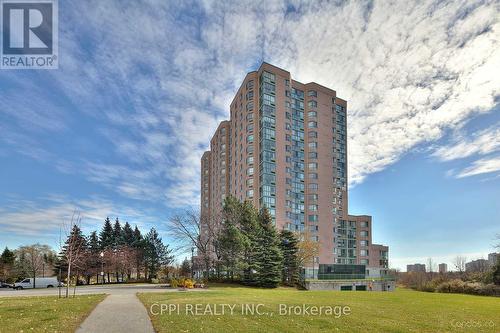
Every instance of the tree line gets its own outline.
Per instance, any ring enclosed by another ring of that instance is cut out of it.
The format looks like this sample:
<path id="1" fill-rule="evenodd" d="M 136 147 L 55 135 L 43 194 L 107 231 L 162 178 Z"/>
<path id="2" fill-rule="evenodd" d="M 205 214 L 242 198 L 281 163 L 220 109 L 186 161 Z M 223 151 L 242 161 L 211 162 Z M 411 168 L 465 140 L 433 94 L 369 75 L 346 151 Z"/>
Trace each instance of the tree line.
<path id="1" fill-rule="evenodd" d="M 174 216 L 170 221 L 169 229 L 171 235 L 179 244 L 183 244 L 186 249 L 190 247 L 197 249 L 195 260 L 195 270 L 201 273 L 205 278 L 239 282 L 244 284 L 270 288 L 274 288 L 280 284 L 296 285 L 299 279 L 300 267 L 317 256 L 318 246 L 307 233 L 297 234 L 287 230 L 278 231 L 268 210 L 264 208 L 259 211 L 248 201 L 242 202 L 229 195 L 225 200 L 221 214 L 206 216 L 190 212 Z"/>
<path id="2" fill-rule="evenodd" d="M 80 227 L 79 217 L 71 220 L 68 234 L 58 254 L 47 245 L 35 244 L 27 246 L 22 246 L 13 251 L 6 247 L 0 258 L 0 280 L 11 283 L 21 278 L 58 275 L 61 281 L 66 281 L 68 285 L 72 282 L 77 283 L 100 283 L 123 282 L 132 279 L 150 281 L 155 278 L 162 267 L 170 265 L 173 261 L 172 250 L 162 240 L 155 228 L 143 235 L 136 225 L 133 229 L 127 221 L 123 226 L 117 217 L 113 224 L 108 217 L 99 233 L 93 230 L 89 235 L 84 235 Z"/>

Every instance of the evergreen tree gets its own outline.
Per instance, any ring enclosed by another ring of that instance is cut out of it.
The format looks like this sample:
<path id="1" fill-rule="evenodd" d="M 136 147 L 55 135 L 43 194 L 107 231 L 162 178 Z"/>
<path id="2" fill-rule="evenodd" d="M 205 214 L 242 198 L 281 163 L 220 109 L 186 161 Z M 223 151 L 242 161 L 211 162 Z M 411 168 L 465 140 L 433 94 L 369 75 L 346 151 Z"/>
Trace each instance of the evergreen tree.
<path id="1" fill-rule="evenodd" d="M 117 217 L 114 224 L 113 231 L 113 246 L 116 248 L 123 244 L 122 232 L 122 228 L 119 220 L 118 217 Z"/>
<path id="2" fill-rule="evenodd" d="M 102 250 L 106 250 L 112 247 L 113 245 L 113 233 L 114 235 L 113 227 L 110 221 L 109 217 L 107 217 L 105 221 L 105 223 L 102 230 L 101 231 L 99 236 L 101 248 Z"/>
<path id="3" fill-rule="evenodd" d="M 137 226 L 136 225 L 133 232 L 133 239 L 132 248 L 134 249 L 135 253 L 136 263 L 135 261 L 136 275 L 136 279 L 140 279 L 141 264 L 142 264 L 144 256 L 144 247 L 145 241 L 144 243 L 143 238 L 141 233 Z"/>
<path id="4" fill-rule="evenodd" d="M 299 270 L 298 257 L 298 240 L 292 232 L 288 230 L 282 230 L 280 233 L 280 244 L 281 250 L 283 254 L 283 260 L 282 283 L 293 286 L 297 283 L 298 279 Z"/>
<path id="5" fill-rule="evenodd" d="M 142 246 L 142 242 L 143 238 L 141 233 L 137 226 L 135 226 L 133 233 L 133 241 L 132 246 L 138 248 Z"/>
<path id="6" fill-rule="evenodd" d="M 99 282 L 99 277 L 100 267 L 102 259 L 100 256 L 101 250 L 102 249 L 99 240 L 99 238 L 96 231 L 93 231 L 89 236 L 87 240 L 89 255 L 87 259 L 87 264 L 88 268 L 87 277 L 89 284 L 89 278 L 92 274 L 96 274 L 96 281 Z"/>
<path id="7" fill-rule="evenodd" d="M 122 229 L 122 240 L 124 244 L 130 247 L 132 247 L 134 242 L 134 232 L 128 222 L 127 221 Z"/>
<path id="8" fill-rule="evenodd" d="M 267 208 L 264 208 L 259 215 L 259 221 L 261 227 L 257 236 L 257 245 L 255 261 L 256 269 L 256 279 L 259 286 L 267 288 L 276 288 L 281 280 L 283 257 L 280 247 L 279 239 L 270 214 Z"/>
<path id="9" fill-rule="evenodd" d="M 188 259 L 186 258 L 185 258 L 181 265 L 180 270 L 180 272 L 181 276 L 186 277 L 191 277 L 191 265 Z"/>
<path id="10" fill-rule="evenodd" d="M 147 278 L 150 280 L 156 277 L 159 270 L 161 266 L 165 266 L 171 263 L 174 257 L 171 255 L 171 251 L 168 247 L 168 245 L 164 245 L 161 238 L 155 228 L 152 228 L 148 234 L 144 238 L 144 256 L 145 264 L 147 272 Z"/>
<path id="11" fill-rule="evenodd" d="M 226 272 L 228 278 L 234 280 L 235 271 L 237 273 L 240 262 L 240 258 L 244 247 L 244 242 L 243 237 L 240 231 L 234 223 L 234 221 L 226 220 L 223 227 L 223 230 L 219 238 L 220 254 L 221 260 Z"/>
<path id="12" fill-rule="evenodd" d="M 243 236 L 242 240 L 243 248 L 242 261 L 241 266 L 243 270 L 242 283 L 249 285 L 255 285 L 257 282 L 255 273 L 257 269 L 256 263 L 258 244 L 258 236 L 261 230 L 261 226 L 259 222 L 259 214 L 251 202 L 245 201 L 241 207 L 242 212 L 240 222 L 240 227 Z"/>
<path id="13" fill-rule="evenodd" d="M 96 231 L 92 231 L 88 238 L 88 244 L 89 252 L 94 255 L 99 255 L 100 253 L 101 247 L 100 243 L 99 238 Z"/>
<path id="14" fill-rule="evenodd" d="M 15 256 L 14 252 L 8 249 L 8 247 L 6 247 L 2 253 L 0 257 L 0 262 L 5 265 L 13 265 L 15 260 Z"/>
<path id="15" fill-rule="evenodd" d="M 16 257 L 14 252 L 10 250 L 6 247 L 2 253 L 0 257 L 0 280 L 5 281 L 12 282 L 14 275 L 13 277 L 13 272 L 14 264 Z"/>
<path id="16" fill-rule="evenodd" d="M 79 226 L 75 224 L 72 229 L 63 247 L 62 252 L 60 255 L 62 260 L 62 268 L 67 271 L 70 262 L 73 267 L 70 269 L 75 269 L 77 266 L 80 270 L 80 274 L 85 268 L 85 263 L 88 249 L 87 244 L 87 240 L 83 234 Z M 78 281 L 78 275 L 77 278 Z"/>

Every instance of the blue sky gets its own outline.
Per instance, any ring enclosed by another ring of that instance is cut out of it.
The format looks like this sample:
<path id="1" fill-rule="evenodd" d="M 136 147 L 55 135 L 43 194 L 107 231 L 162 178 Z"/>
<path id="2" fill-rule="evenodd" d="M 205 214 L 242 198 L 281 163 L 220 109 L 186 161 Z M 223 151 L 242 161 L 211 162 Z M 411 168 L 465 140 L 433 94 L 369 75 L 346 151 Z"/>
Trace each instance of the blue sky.
<path id="1" fill-rule="evenodd" d="M 495 233 L 500 233 L 500 75 L 500 26 L 497 3 L 488 1 L 421 1 L 412 3 L 351 2 L 347 4 L 325 1 L 312 4 L 299 1 L 242 2 L 208 1 L 183 3 L 150 0 L 129 2 L 111 1 L 59 1 L 59 70 L 42 71 L 0 71 L 0 248 L 39 241 L 57 246 L 60 225 L 77 209 L 81 211 L 86 232 L 100 227 L 105 216 L 118 217 L 144 229 L 155 226 L 164 233 L 168 216 L 185 207 L 199 205 L 199 159 L 219 121 L 228 117 L 228 104 L 246 72 L 253 70 L 264 60 L 289 70 L 294 78 L 304 82 L 313 81 L 334 88 L 340 97 L 348 100 L 350 213 L 374 215 L 374 241 L 391 247 L 391 266 L 403 268 L 406 263 L 423 262 L 429 257 L 450 263 L 458 253 L 476 259 L 491 251 Z"/>

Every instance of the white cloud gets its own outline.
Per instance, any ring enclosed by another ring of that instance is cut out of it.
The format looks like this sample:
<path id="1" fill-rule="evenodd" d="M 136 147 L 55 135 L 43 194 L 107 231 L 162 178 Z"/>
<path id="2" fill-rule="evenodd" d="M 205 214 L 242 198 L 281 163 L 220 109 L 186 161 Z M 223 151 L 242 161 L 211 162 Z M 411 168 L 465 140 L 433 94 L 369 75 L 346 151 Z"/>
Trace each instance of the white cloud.
<path id="1" fill-rule="evenodd" d="M 121 1 L 82 1 L 62 6 L 61 57 L 60 70 L 49 73 L 53 85 L 83 114 L 90 117 L 112 145 L 113 158 L 83 156 L 69 161 L 55 161 L 56 165 L 66 172 L 83 172 L 88 179 L 133 199 L 164 200 L 167 206 L 197 205 L 199 192 L 199 160 L 218 122 L 227 116 L 231 98 L 246 73 L 262 59 L 289 70 L 295 78 L 303 82 L 314 81 L 337 90 L 339 96 L 348 100 L 349 174 L 351 183 L 359 183 L 369 174 L 382 170 L 419 144 L 433 141 L 441 137 L 445 129 L 453 129 L 463 124 L 471 115 L 490 111 L 500 93 L 500 76 L 495 74 L 500 66 L 500 27 L 497 3 L 489 1 L 348 2 L 340 5 L 334 2 L 303 2 L 299 1 L 243 2 L 206 1 L 200 6 L 148 0 L 124 7 Z M 14 73 L 8 73 L 2 79 L 24 84 Z"/>
<path id="2" fill-rule="evenodd" d="M 494 126 L 473 134 L 470 138 L 464 137 L 463 135 L 459 135 L 452 144 L 440 147 L 432 154 L 443 161 L 449 161 L 463 158 L 475 155 L 485 155 L 500 150 L 500 123 Z"/>
<path id="3" fill-rule="evenodd" d="M 64 196 L 56 195 L 49 195 L 43 199 L 35 201 L 29 200 L 21 200 L 17 198 L 13 198 L 4 204 L 0 212 L 0 226 L 3 236 L 9 235 L 9 237 L 23 236 L 24 237 L 40 237 L 57 247 L 61 231 L 63 238 L 67 230 L 64 229 L 69 225 L 71 218 L 74 213 L 79 213 L 82 219 L 82 229 L 86 232 L 95 230 L 99 231 L 102 227 L 104 219 L 108 216 L 112 219 L 119 217 L 122 222 L 129 221 L 132 225 L 138 225 L 139 228 L 143 228 L 154 222 L 159 222 L 151 219 L 148 215 L 141 211 L 125 206 L 116 204 L 100 197 L 92 197 L 81 200 L 71 199 Z"/>
<path id="4" fill-rule="evenodd" d="M 474 161 L 472 165 L 462 170 L 456 174 L 456 178 L 462 178 L 477 175 L 495 172 L 500 172 L 500 156 L 496 156 L 498 157 L 485 158 Z"/>

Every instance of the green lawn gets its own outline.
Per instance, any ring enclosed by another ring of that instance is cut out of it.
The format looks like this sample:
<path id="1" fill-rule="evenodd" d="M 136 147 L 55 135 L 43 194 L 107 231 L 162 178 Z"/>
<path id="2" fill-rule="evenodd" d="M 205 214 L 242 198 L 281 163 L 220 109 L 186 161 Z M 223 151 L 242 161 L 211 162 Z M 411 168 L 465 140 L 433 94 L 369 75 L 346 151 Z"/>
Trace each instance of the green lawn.
<path id="1" fill-rule="evenodd" d="M 218 286 L 205 292 L 164 293 L 160 294 L 140 294 L 139 297 L 148 309 L 154 326 L 157 332 L 277 332 L 500 332 L 500 298 L 453 294 L 428 293 L 402 289 L 393 292 L 343 291 L 302 291 L 286 288 L 270 290 L 240 287 L 224 287 Z M 351 314 L 337 318 L 333 315 L 325 314 L 317 316 L 309 315 L 279 315 L 279 304 L 293 305 L 340 306 L 349 306 Z M 201 308 L 203 313 L 205 304 L 218 304 L 220 313 L 222 304 L 237 304 L 232 316 L 226 305 L 226 315 L 195 315 L 195 304 L 203 304 Z M 240 304 L 265 304 L 260 313 L 267 311 L 267 315 L 241 315 Z M 153 315 L 150 310 L 153 303 L 153 313 L 159 313 L 161 304 L 179 304 L 179 313 L 168 314 L 168 310 L 159 315 Z M 187 304 L 193 304 L 192 312 L 186 313 Z"/>
<path id="2" fill-rule="evenodd" d="M 9 332 L 73 332 L 95 307 L 98 303 L 104 299 L 106 295 L 86 295 L 66 299 L 49 296 L 31 297 L 18 297 L 12 298 L 8 297 L 0 298 L 0 333 Z"/>

